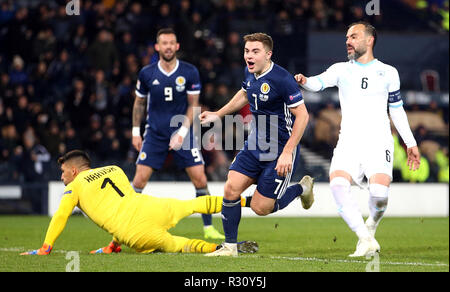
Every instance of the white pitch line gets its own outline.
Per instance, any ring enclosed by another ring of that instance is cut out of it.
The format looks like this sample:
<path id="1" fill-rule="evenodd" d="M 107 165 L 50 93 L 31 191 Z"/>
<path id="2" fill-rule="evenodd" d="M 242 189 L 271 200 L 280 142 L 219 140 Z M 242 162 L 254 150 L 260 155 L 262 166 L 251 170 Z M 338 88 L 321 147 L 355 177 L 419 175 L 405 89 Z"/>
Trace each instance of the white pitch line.
<path id="1" fill-rule="evenodd" d="M 355 260 L 333 259 L 328 259 L 309 257 L 280 257 L 272 256 L 269 258 L 276 259 L 283 259 L 297 261 L 306 261 L 327 262 L 352 263 L 368 264 L 368 261 Z M 389 265 L 397 265 L 418 266 L 435 266 L 437 267 L 442 266 L 447 267 L 450 265 L 443 263 L 431 263 L 409 262 L 395 262 L 385 261 L 387 262 L 380 261 L 380 265 L 384 264 Z"/>
<path id="2" fill-rule="evenodd" d="M 296 261 L 301 261 L 324 262 L 329 262 L 348 263 L 367 264 L 369 261 L 357 260 L 333 259 L 329 259 L 309 257 L 288 257 L 274 256 L 270 256 L 271 259 L 280 259 Z M 425 266 L 444 267 L 448 267 L 450 264 L 440 263 L 432 263 L 410 262 L 395 262 L 385 261 L 387 262 L 380 261 L 380 265 L 384 264 L 387 265 L 395 265 L 418 266 Z M 0 248 L 0 252 L 20 252 L 25 251 L 25 247 L 13 247 L 9 248 Z M 56 250 L 52 253 L 65 253 L 70 252 L 63 250 Z M 77 252 L 82 252 L 81 250 Z"/>
<path id="3" fill-rule="evenodd" d="M 26 249 L 23 247 L 13 247 L 9 248 L 0 248 L 0 252 L 19 252 L 30 251 L 33 249 Z M 55 250 L 51 252 L 54 253 L 64 253 L 64 254 L 69 252 L 73 252 L 74 251 L 59 250 Z M 80 253 L 83 251 L 75 251 Z"/>

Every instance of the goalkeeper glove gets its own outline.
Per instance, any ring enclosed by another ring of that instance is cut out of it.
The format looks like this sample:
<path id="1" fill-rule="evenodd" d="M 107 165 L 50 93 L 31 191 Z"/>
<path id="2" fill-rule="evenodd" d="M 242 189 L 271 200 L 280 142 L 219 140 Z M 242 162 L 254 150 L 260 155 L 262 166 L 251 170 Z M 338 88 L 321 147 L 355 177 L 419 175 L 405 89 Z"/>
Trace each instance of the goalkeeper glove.
<path id="1" fill-rule="evenodd" d="M 117 253 L 121 252 L 121 248 L 119 244 L 113 241 L 111 241 L 108 246 L 97 249 L 90 252 L 92 254 L 97 254 L 101 253 L 106 254 Z"/>
<path id="2" fill-rule="evenodd" d="M 45 243 L 44 243 L 40 249 L 35 250 L 27 252 L 22 253 L 19 255 L 46 255 L 50 254 L 51 250 L 52 250 L 52 246 Z"/>

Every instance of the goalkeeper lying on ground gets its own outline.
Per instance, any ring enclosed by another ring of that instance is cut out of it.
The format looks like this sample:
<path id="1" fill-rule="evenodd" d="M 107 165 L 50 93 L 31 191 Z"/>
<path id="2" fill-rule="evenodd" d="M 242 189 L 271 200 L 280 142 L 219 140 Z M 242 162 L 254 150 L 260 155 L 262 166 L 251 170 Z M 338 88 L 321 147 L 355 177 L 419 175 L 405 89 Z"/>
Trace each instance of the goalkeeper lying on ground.
<path id="1" fill-rule="evenodd" d="M 54 215 L 49 225 L 43 245 L 40 249 L 23 253 L 21 255 L 45 255 L 50 253 L 56 240 L 63 230 L 75 206 L 77 206 L 97 225 L 113 235 L 113 240 L 109 246 L 99 250 L 109 252 L 119 252 L 121 247 L 115 244 L 124 244 L 142 253 L 149 253 L 154 251 L 169 252 L 181 252 L 208 253 L 217 249 L 219 245 L 196 239 L 192 239 L 171 235 L 167 230 L 173 227 L 183 218 L 195 213 L 211 214 L 220 212 L 222 207 L 222 197 L 212 196 L 204 196 L 189 200 L 182 200 L 167 198 L 158 198 L 147 195 L 135 193 L 122 169 L 116 166 L 109 166 L 91 169 L 89 156 L 84 151 L 74 150 L 67 153 L 58 160 L 62 171 L 61 178 L 65 185 L 64 193 L 57 211 Z M 242 252 L 257 252 L 257 243 L 245 241 L 240 246 Z"/>

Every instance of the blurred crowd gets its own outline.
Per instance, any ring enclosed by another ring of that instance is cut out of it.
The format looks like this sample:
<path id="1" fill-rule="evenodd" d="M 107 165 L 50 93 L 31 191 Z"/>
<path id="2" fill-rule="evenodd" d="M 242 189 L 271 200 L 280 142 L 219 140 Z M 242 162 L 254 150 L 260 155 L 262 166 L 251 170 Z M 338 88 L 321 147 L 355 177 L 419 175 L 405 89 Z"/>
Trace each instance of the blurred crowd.
<path id="1" fill-rule="evenodd" d="M 327 0 L 225 0 L 131 1 L 125 0 L 79 1 L 80 15 L 66 15 L 66 1 L 12 0 L 0 0 L 0 182 L 14 183 L 43 181 L 59 179 L 60 173 L 56 161 L 59 156 L 69 150 L 80 148 L 88 150 L 95 162 L 119 164 L 133 175 L 137 152 L 131 147 L 131 116 L 133 101 L 133 93 L 138 72 L 144 66 L 158 60 L 154 47 L 156 31 L 164 27 L 175 27 L 181 47 L 179 58 L 197 65 L 203 86 L 201 97 L 202 106 L 211 110 L 221 107 L 240 86 L 243 75 L 242 33 L 263 31 L 272 35 L 280 51 L 278 63 L 283 64 L 293 51 L 287 43 L 293 38 L 304 37 L 311 30 L 344 30 L 350 22 L 369 19 L 380 30 L 405 29 L 416 31 L 439 31 L 443 16 L 441 10 L 448 12 L 448 1 L 430 1 L 426 20 L 421 20 L 423 8 L 415 8 L 388 18 L 390 8 L 391 14 L 406 9 L 405 1 L 395 1 L 379 15 L 367 16 L 364 11 L 367 1 Z M 208 179 L 223 180 L 234 153 L 204 150 Z M 162 171 L 151 179 L 173 179 L 175 174 L 182 178 L 184 173 L 166 173 Z M 305 48 L 295 47 L 296 54 L 303 55 Z M 314 132 L 310 131 L 306 141 L 314 141 Z M 409 17 L 408 28 L 404 26 L 405 17 Z M 165 167 L 172 164 L 170 156 Z M 307 68 L 297 68 L 305 73 Z"/>

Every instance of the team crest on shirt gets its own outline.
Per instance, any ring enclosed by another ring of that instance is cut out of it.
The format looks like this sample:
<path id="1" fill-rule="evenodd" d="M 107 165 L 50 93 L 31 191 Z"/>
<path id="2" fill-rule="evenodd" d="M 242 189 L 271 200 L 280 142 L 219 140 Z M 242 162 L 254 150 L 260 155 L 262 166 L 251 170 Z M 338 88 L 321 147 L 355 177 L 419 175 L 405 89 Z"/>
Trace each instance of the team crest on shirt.
<path id="1" fill-rule="evenodd" d="M 265 82 L 261 85 L 260 90 L 263 94 L 267 94 L 270 91 L 270 87 L 268 83 Z"/>
<path id="2" fill-rule="evenodd" d="M 147 156 L 145 152 L 141 152 L 139 155 L 139 159 L 141 160 L 145 160 Z"/>
<path id="3" fill-rule="evenodd" d="M 186 79 L 182 76 L 178 76 L 175 81 L 176 85 L 176 90 L 179 92 L 183 91 L 185 88 Z"/>
<path id="4" fill-rule="evenodd" d="M 261 101 L 267 101 L 269 97 L 267 94 L 270 90 L 270 87 L 268 83 L 265 82 L 261 85 L 260 90 L 261 92 L 258 97 Z"/>

